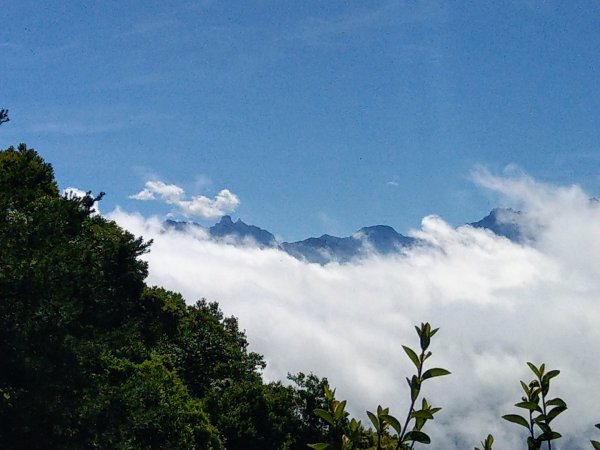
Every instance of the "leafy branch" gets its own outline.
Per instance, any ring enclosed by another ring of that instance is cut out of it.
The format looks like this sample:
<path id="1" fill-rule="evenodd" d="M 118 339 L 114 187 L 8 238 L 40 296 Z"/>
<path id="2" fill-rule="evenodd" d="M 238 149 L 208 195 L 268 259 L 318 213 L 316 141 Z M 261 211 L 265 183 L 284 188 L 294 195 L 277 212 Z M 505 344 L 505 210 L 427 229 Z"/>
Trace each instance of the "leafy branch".
<path id="1" fill-rule="evenodd" d="M 490 434 L 488 434 L 487 438 L 481 442 L 481 448 L 475 446 L 475 450 L 492 450 L 492 447 L 494 440 L 493 436 Z"/>
<path id="2" fill-rule="evenodd" d="M 421 393 L 422 383 L 429 379 L 450 374 L 448 370 L 440 368 L 432 368 L 425 370 L 425 362 L 431 357 L 432 352 L 428 350 L 433 336 L 437 333 L 438 329 L 433 329 L 429 323 L 422 323 L 420 327 L 415 327 L 420 341 L 420 353 L 418 354 L 408 346 L 402 346 L 405 352 L 416 368 L 416 374 L 406 379 L 410 389 L 410 404 L 407 415 L 403 424 L 395 417 L 389 414 L 389 408 L 383 408 L 380 404 L 375 413 L 367 411 L 368 416 L 374 428 L 377 438 L 377 450 L 382 450 L 384 436 L 389 436 L 388 431 L 390 427 L 396 432 L 395 443 L 395 450 L 408 450 L 413 449 L 416 442 L 426 444 L 431 442 L 430 437 L 422 431 L 426 421 L 434 419 L 434 414 L 442 409 L 431 406 L 425 398 L 421 399 L 421 409 L 414 408 Z M 337 448 L 344 450 L 361 448 L 361 423 L 354 420 L 350 421 L 348 426 L 344 428 L 345 409 L 346 401 L 339 402 L 333 398 L 333 392 L 326 386 L 325 395 L 328 399 L 329 410 L 315 409 L 314 413 L 323 419 L 330 425 L 335 447 L 327 443 L 309 444 L 309 447 L 318 450 Z"/>
<path id="3" fill-rule="evenodd" d="M 324 420 L 330 428 L 330 433 L 333 437 L 333 443 L 324 443 L 308 444 L 308 447 L 317 450 L 335 449 L 344 450 L 350 450 L 360 448 L 355 445 L 360 445 L 362 434 L 362 427 L 361 422 L 354 419 L 348 422 L 347 418 L 348 414 L 345 410 L 347 400 L 339 401 L 335 399 L 335 389 L 331 390 L 329 386 L 325 384 L 324 388 L 328 409 L 316 408 L 313 413 Z"/>
<path id="4" fill-rule="evenodd" d="M 552 450 L 552 445 L 551 441 L 560 438 L 562 435 L 552 429 L 551 423 L 556 417 L 567 409 L 566 403 L 561 398 L 546 399 L 550 389 L 550 381 L 554 378 L 559 375 L 560 371 L 556 370 L 545 371 L 545 364 L 542 363 L 538 368 L 533 364 L 529 362 L 527 364 L 536 377 L 536 378 L 527 384 L 521 380 L 521 385 L 525 395 L 522 397 L 521 402 L 514 405 L 527 411 L 527 418 L 517 414 L 512 414 L 504 415 L 503 418 L 508 421 L 525 427 L 529 433 L 527 440 L 528 450 L 539 450 L 543 442 L 547 442 L 547 446 L 548 450 Z M 548 407 L 553 407 L 550 411 Z"/>

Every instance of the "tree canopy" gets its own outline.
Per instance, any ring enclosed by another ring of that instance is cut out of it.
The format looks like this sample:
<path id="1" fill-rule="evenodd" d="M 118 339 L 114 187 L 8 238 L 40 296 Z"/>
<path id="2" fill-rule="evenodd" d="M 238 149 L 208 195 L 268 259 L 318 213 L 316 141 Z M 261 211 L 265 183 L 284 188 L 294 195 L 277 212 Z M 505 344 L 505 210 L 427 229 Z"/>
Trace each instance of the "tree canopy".
<path id="1" fill-rule="evenodd" d="M 297 375 L 295 387 L 264 383 L 260 373 L 265 364 L 261 356 L 248 350 L 248 342 L 234 317 L 224 317 L 217 304 L 202 299 L 189 306 L 179 294 L 145 284 L 148 266 L 141 258 L 151 245 L 122 229 L 115 223 L 93 213 L 92 204 L 101 197 L 88 194 L 83 197 L 60 195 L 52 167 L 34 150 L 23 144 L 0 151 L 0 357 L 4 365 L 0 375 L 0 448 L 74 448 L 153 449 L 157 448 L 214 449 L 305 448 L 306 439 L 319 440 L 324 426 L 309 415 L 309 408 L 323 396 L 323 391 L 312 388 L 321 382 L 314 376 Z"/>

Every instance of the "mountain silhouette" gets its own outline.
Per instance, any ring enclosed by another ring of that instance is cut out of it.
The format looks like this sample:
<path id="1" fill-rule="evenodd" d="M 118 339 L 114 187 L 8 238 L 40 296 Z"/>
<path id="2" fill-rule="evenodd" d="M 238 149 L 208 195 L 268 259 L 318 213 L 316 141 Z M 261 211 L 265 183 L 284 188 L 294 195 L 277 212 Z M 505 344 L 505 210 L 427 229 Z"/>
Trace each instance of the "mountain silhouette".
<path id="1" fill-rule="evenodd" d="M 319 237 L 313 237 L 293 242 L 279 242 L 271 232 L 256 226 L 247 224 L 239 219 L 234 222 L 229 215 L 225 215 L 215 224 L 208 228 L 192 222 L 169 220 L 165 221 L 165 228 L 182 231 L 190 227 L 203 229 L 209 239 L 227 244 L 252 246 L 262 248 L 277 248 L 298 259 L 312 263 L 325 264 L 331 262 L 343 263 L 373 254 L 389 254 L 400 253 L 421 242 L 418 239 L 402 235 L 391 226 L 377 225 L 364 227 L 350 236 L 340 237 L 324 234 Z M 505 237 L 515 242 L 523 242 L 524 235 L 519 223 L 522 218 L 521 212 L 508 208 L 495 208 L 481 220 L 467 224 L 475 228 L 485 228 L 500 236 Z"/>

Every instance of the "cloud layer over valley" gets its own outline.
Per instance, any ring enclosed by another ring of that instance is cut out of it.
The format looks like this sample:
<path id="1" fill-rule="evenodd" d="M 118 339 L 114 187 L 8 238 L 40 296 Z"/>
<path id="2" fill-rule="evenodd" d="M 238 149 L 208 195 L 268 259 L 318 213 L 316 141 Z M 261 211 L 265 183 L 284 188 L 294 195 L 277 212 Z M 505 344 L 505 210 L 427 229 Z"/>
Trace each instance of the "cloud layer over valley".
<path id="1" fill-rule="evenodd" d="M 518 412 L 513 406 L 521 397 L 519 379 L 530 380 L 526 360 L 562 370 L 550 392 L 565 399 L 570 409 L 556 421 L 556 428 L 566 436 L 554 448 L 584 448 L 594 436 L 593 423 L 600 423 L 600 358 L 596 357 L 600 342 L 600 206 L 577 186 L 559 187 L 539 183 L 525 176 L 497 177 L 481 169 L 473 175 L 478 184 L 502 196 L 504 204 L 527 212 L 521 217 L 531 239 L 520 245 L 486 231 L 466 226 L 455 229 L 437 216 L 424 217 L 420 228 L 410 234 L 432 244 L 409 249 L 405 255 L 372 256 L 352 263 L 319 265 L 302 262 L 277 249 L 215 243 L 198 231 L 165 230 L 161 220 L 117 209 L 107 216 L 137 235 L 155 241 L 146 257 L 150 265 L 149 283 L 181 292 L 190 303 L 203 296 L 219 303 L 226 314 L 237 316 L 254 350 L 263 354 L 267 362 L 266 379 L 284 379 L 287 372 L 311 371 L 330 380 L 340 398 L 347 398 L 351 412 L 364 420 L 365 409 L 374 410 L 378 404 L 390 407 L 393 415 L 404 416 L 409 396 L 404 378 L 413 370 L 400 344 L 418 347 L 413 325 L 426 320 L 441 329 L 432 342 L 431 366 L 448 368 L 453 375 L 425 382 L 423 392 L 433 405 L 444 408 L 426 429 L 433 439 L 432 449 L 472 448 L 490 432 L 495 435 L 498 448 L 523 448 L 525 429 L 502 422 L 501 415 Z M 147 194 L 165 196 L 166 185 L 159 189 L 146 185 Z M 183 193 L 174 192 L 173 203 L 181 202 Z"/>

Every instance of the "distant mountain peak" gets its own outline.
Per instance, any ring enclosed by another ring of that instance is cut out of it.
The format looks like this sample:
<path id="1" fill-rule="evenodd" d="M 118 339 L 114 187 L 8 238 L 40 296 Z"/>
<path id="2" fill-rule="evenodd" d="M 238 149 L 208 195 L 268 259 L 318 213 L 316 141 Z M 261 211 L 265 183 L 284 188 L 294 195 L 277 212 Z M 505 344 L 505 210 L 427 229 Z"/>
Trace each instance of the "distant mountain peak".
<path id="1" fill-rule="evenodd" d="M 489 215 L 496 217 L 513 217 L 518 216 L 522 213 L 509 207 L 508 208 L 504 207 L 497 207 L 492 209 Z"/>
<path id="2" fill-rule="evenodd" d="M 340 237 L 324 234 L 318 238 L 314 237 L 295 242 L 285 242 L 281 244 L 282 249 L 294 257 L 308 261 L 323 264 L 333 261 L 346 262 L 359 257 L 363 257 L 373 253 L 386 254 L 393 253 L 414 244 L 416 240 L 397 233 L 392 227 L 385 225 L 376 225 L 362 228 L 348 237 Z"/>
<path id="3" fill-rule="evenodd" d="M 199 227 L 206 231 L 210 239 L 234 245 L 254 245 L 260 248 L 278 248 L 298 259 L 320 264 L 324 264 L 334 261 L 345 262 L 372 254 L 391 254 L 400 252 L 420 243 L 418 239 L 402 235 L 389 225 L 376 225 L 363 227 L 350 236 L 340 237 L 324 234 L 319 237 L 311 237 L 300 241 L 279 243 L 273 234 L 268 231 L 253 225 L 248 225 L 239 218 L 234 222 L 230 215 L 223 215 L 219 221 L 209 228 L 193 223 L 168 220 L 164 223 L 167 227 L 179 230 L 184 230 L 189 226 Z M 493 208 L 489 214 L 479 221 L 467 224 L 476 228 L 486 228 L 499 235 L 516 242 L 524 241 L 524 234 L 520 225 L 523 219 L 522 213 L 510 208 Z"/>
<path id="4" fill-rule="evenodd" d="M 233 240 L 237 243 L 246 243 L 249 241 L 258 244 L 259 247 L 277 247 L 278 244 L 273 234 L 268 231 L 252 225 L 248 225 L 239 219 L 234 223 L 229 215 L 225 215 L 221 217 L 220 221 L 208 229 L 210 236 L 218 240 L 226 239 Z"/>
<path id="5" fill-rule="evenodd" d="M 475 228 L 483 228 L 488 229 L 495 233 L 496 235 L 505 237 L 516 242 L 522 242 L 525 237 L 520 225 L 520 221 L 522 220 L 522 213 L 511 208 L 494 208 L 488 215 L 479 221 L 470 223 L 469 225 Z"/>

